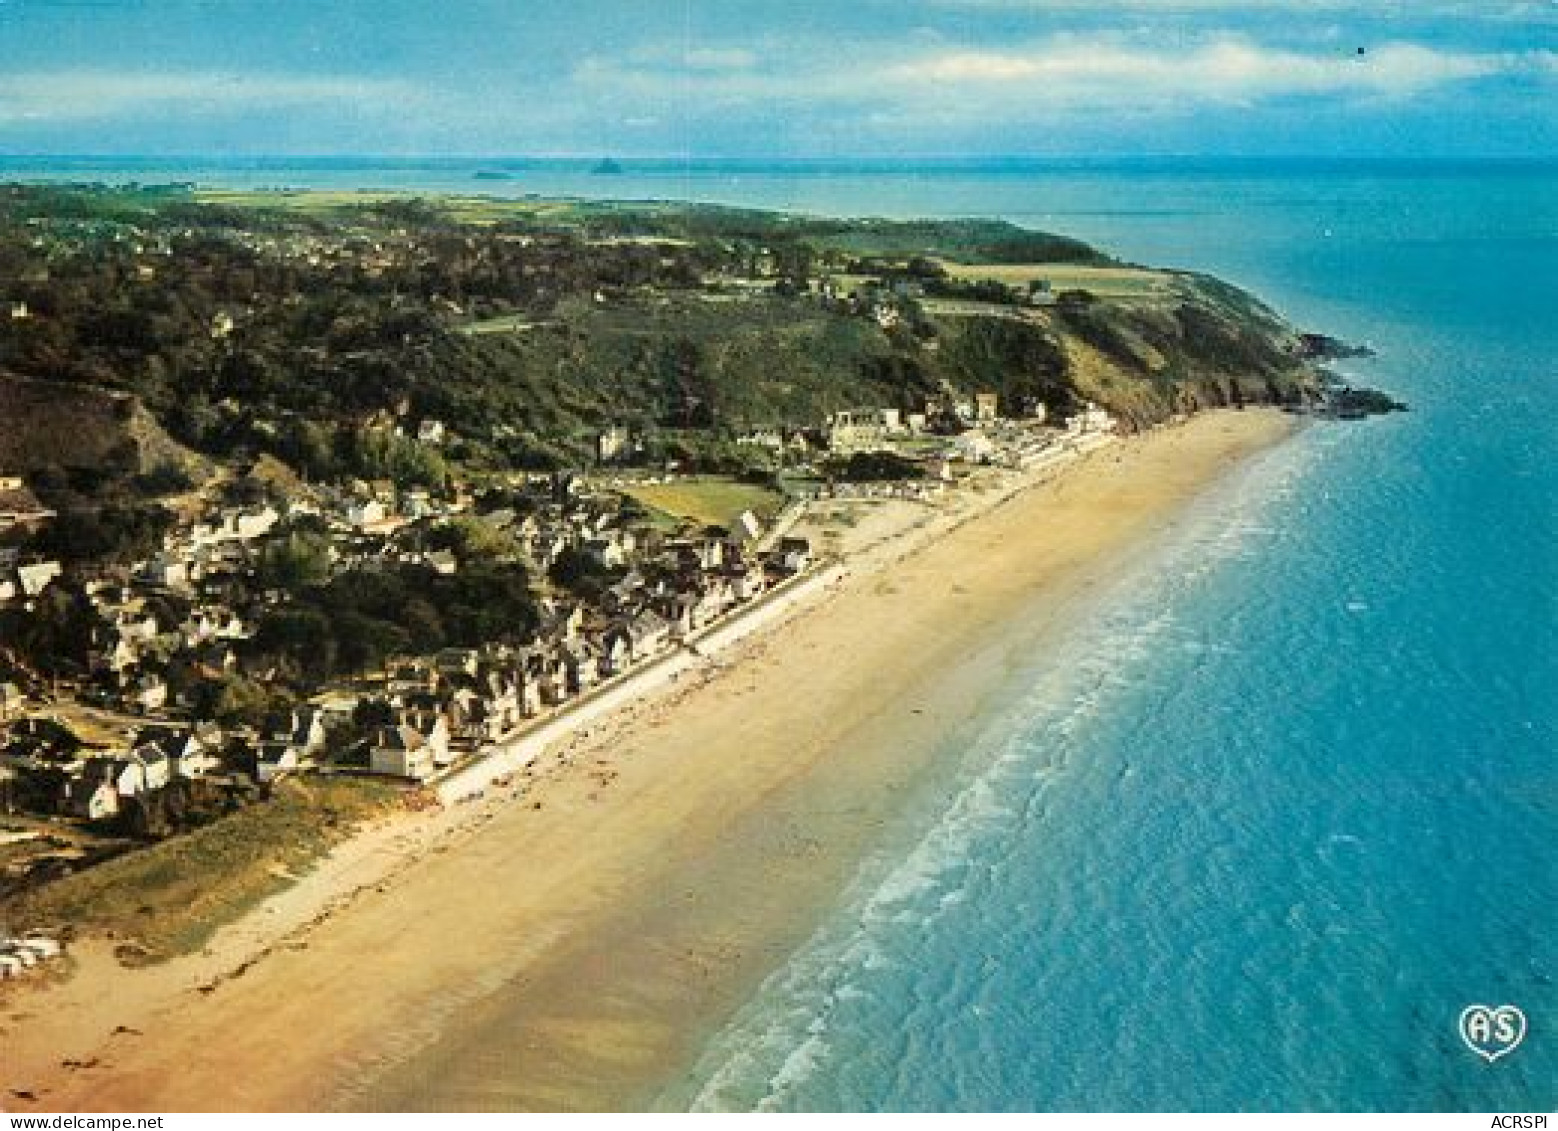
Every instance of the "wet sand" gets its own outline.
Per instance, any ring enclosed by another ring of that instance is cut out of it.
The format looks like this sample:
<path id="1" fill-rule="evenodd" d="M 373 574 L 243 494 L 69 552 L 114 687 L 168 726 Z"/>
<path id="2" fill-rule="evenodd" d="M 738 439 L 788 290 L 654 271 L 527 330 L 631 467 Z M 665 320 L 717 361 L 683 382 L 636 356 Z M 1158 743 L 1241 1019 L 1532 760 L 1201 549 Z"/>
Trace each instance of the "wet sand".
<path id="1" fill-rule="evenodd" d="M 0 1098 L 9 1110 L 611 1109 L 641 1107 L 690 1064 L 701 1043 L 812 930 L 918 782 L 982 714 L 1003 673 L 1089 607 L 1087 598 L 1218 476 L 1290 432 L 1287 418 L 1266 412 L 1214 413 L 1105 449 L 948 532 L 893 566 L 888 548 L 863 561 L 831 592 L 709 671 L 571 742 L 552 767 L 384 880 L 205 992 L 193 985 L 194 963 L 123 973 L 90 957 L 70 984 L 9 1000 L 0 1048 L 0 1086 L 32 1095 Z"/>

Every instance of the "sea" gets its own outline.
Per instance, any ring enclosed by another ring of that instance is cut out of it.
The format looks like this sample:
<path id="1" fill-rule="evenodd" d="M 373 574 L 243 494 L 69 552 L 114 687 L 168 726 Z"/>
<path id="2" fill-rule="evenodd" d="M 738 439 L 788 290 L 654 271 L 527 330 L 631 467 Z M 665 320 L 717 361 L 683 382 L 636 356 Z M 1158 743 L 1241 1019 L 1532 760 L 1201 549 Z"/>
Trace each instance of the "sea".
<path id="1" fill-rule="evenodd" d="M 1090 240 L 1123 259 L 1209 271 L 1254 291 L 1298 323 L 1374 349 L 1340 368 L 1409 402 L 1411 412 L 1355 423 L 1314 423 L 1199 498 L 1062 637 L 1018 664 L 973 739 L 950 748 L 813 936 L 766 979 L 656 1102 L 671 1109 L 880 1110 L 1551 1110 L 1558 1106 L 1558 208 L 1558 164 L 1550 161 L 1140 160 L 854 162 L 625 161 L 614 176 L 581 161 L 11 158 L 0 159 L 0 178 L 692 200 L 848 216 L 993 216 Z M 1516 1006 L 1526 1018 L 1521 1043 L 1476 1051 L 1461 1037 L 1460 1016 L 1468 1006 Z"/>

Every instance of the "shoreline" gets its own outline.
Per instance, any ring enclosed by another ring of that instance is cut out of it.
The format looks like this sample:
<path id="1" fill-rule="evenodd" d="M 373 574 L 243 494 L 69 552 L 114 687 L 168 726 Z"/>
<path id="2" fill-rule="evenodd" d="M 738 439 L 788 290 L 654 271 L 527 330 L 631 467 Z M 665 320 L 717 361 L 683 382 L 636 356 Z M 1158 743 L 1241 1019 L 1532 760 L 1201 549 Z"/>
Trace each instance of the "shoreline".
<path id="1" fill-rule="evenodd" d="M 1031 649 L 1074 614 L 1105 573 L 1228 469 L 1290 433 L 1294 424 L 1277 412 L 1213 413 L 1112 446 L 1045 478 L 878 544 L 822 592 L 691 675 L 582 728 L 504 795 L 413 822 L 397 818 L 356 837 L 325 866 L 219 935 L 204 953 L 141 971 L 118 971 L 102 946 L 81 953 L 75 978 L 5 999 L 0 1104 L 19 1110 L 191 1110 L 639 1108 L 697 1057 L 701 1043 L 806 936 L 948 739 L 971 720 L 1016 649 Z"/>

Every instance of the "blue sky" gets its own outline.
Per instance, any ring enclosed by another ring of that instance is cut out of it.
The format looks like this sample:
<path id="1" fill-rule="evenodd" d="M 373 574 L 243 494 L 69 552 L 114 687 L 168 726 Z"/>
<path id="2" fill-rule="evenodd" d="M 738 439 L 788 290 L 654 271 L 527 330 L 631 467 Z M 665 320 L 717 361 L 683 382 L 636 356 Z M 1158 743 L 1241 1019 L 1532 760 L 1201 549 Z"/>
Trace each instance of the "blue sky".
<path id="1" fill-rule="evenodd" d="M 748 156 L 886 156 L 1207 154 L 1558 155 L 1558 0 L 830 0 L 0 0 L 0 153 Z"/>

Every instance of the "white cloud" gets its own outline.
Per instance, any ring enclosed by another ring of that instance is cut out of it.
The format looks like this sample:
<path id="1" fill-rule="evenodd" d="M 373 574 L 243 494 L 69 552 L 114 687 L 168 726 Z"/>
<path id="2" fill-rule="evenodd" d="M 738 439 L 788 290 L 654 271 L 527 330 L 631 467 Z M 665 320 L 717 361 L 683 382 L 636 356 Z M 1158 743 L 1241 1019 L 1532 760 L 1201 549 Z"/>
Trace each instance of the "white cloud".
<path id="1" fill-rule="evenodd" d="M 398 82 L 341 77 L 185 72 L 171 73 L 71 70 L 0 75 L 0 123 L 111 120 L 139 113 L 174 111 L 184 117 L 243 110 L 280 109 L 337 105 L 359 110 L 402 109 L 420 96 L 416 88 Z"/>
<path id="2" fill-rule="evenodd" d="M 755 51 L 746 46 L 692 46 L 681 44 L 655 43 L 639 46 L 629 54 L 628 59 L 636 66 L 652 70 L 683 69 L 694 72 L 714 73 L 750 70 L 759 64 L 759 56 Z"/>
<path id="3" fill-rule="evenodd" d="M 1113 106 L 1166 98 L 1186 102 L 1246 102 L 1277 97 L 1364 94 L 1404 97 L 1437 86 L 1533 67 L 1531 58 L 1498 54 L 1448 53 L 1412 44 L 1388 44 L 1362 55 L 1339 52 L 1320 54 L 1266 48 L 1246 40 L 1224 37 L 1182 50 L 1147 47 L 1094 37 L 1055 40 L 1038 47 L 1016 52 L 964 51 L 943 53 L 901 63 L 888 73 L 901 86 L 924 80 L 976 93 L 979 88 L 1015 87 L 1064 102 L 1091 101 Z"/>
<path id="4" fill-rule="evenodd" d="M 689 50 L 685 56 L 685 65 L 691 69 L 709 71 L 746 70 L 756 66 L 758 59 L 754 52 L 743 48 L 703 48 Z"/>
<path id="5" fill-rule="evenodd" d="M 925 0 L 928 6 L 937 8 L 1029 12 L 1037 15 L 1070 13 L 1105 14 L 1112 12 L 1151 12 L 1169 15 L 1242 12 L 1253 14 L 1272 11 L 1318 11 L 1350 13 L 1362 18 L 1461 19 L 1495 21 L 1527 20 L 1550 21 L 1558 16 L 1558 0 L 1364 0 L 1166 0 L 1111 0 L 1105 5 L 1096 0 Z"/>
<path id="6" fill-rule="evenodd" d="M 1009 112 L 1017 106 L 1132 110 L 1185 109 L 1214 104 L 1240 105 L 1287 98 L 1405 99 L 1434 89 L 1496 76 L 1552 76 L 1554 53 L 1450 51 L 1404 42 L 1382 44 L 1361 54 L 1338 47 L 1310 50 L 1266 46 L 1239 35 L 1211 34 L 1164 42 L 1163 36 L 1062 35 L 998 50 L 937 44 L 862 49 L 836 56 L 833 63 L 820 63 L 816 52 L 796 51 L 736 70 L 665 65 L 647 66 L 600 57 L 589 60 L 575 72 L 576 85 L 597 95 L 714 104 L 756 101 L 821 106 L 845 104 L 880 112 L 907 110 L 938 114 Z"/>

